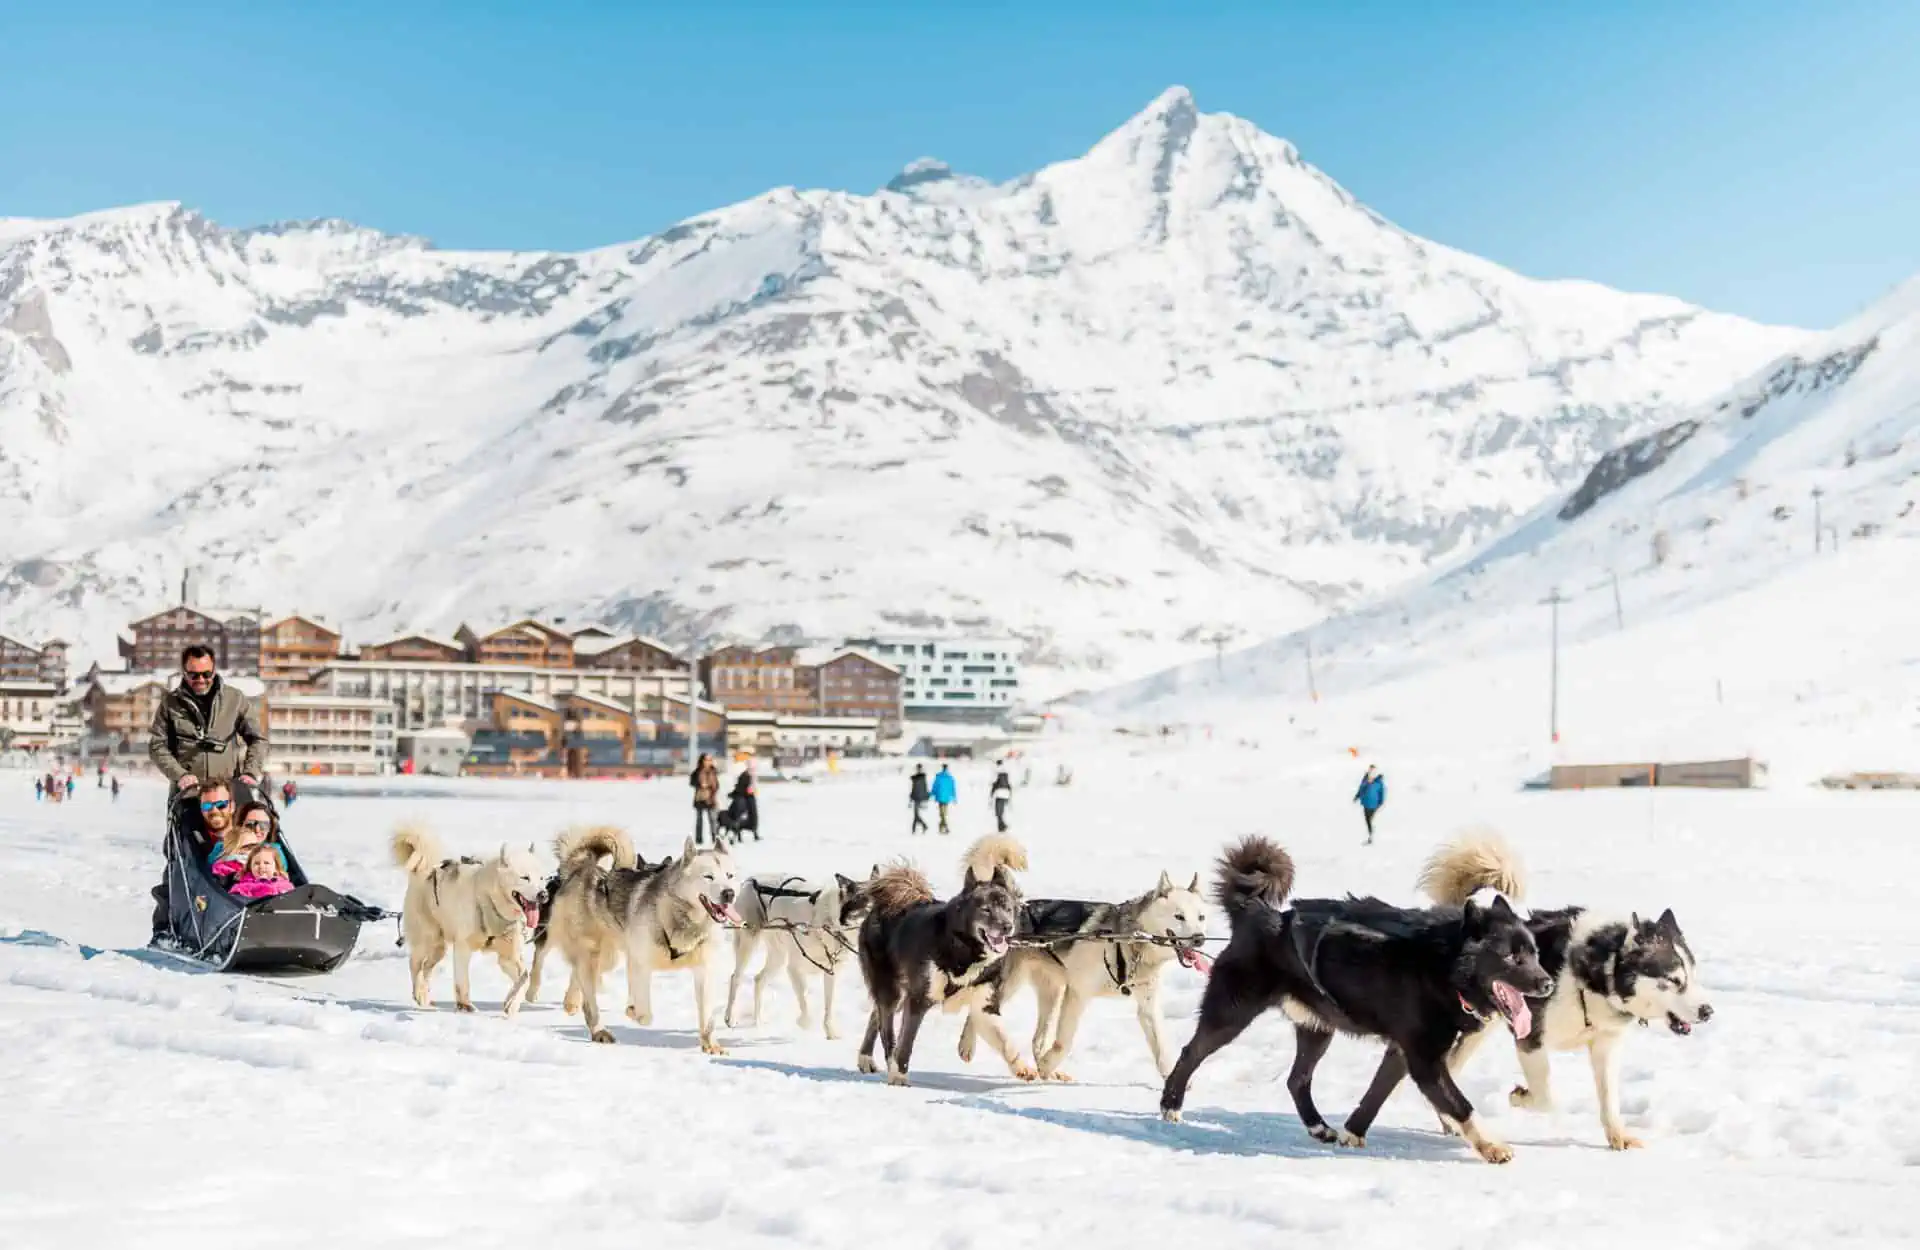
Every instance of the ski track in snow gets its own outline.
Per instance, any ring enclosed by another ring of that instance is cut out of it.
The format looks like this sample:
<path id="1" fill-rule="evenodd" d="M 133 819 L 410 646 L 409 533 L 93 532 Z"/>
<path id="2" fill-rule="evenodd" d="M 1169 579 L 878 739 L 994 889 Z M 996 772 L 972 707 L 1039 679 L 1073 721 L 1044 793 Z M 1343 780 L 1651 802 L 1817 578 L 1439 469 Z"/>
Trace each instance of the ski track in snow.
<path id="1" fill-rule="evenodd" d="M 1020 789 L 1014 810 L 1034 861 L 1029 893 L 1130 897 L 1166 870 L 1205 873 L 1222 841 L 1258 826 L 1282 837 L 1300 859 L 1302 892 L 1370 891 L 1409 901 L 1415 867 L 1436 839 L 1472 819 L 1498 824 L 1528 856 L 1535 900 L 1654 910 L 1675 905 L 1713 990 L 1716 1019 L 1690 1039 L 1637 1034 L 1623 1064 L 1624 1115 L 1648 1148 L 1623 1155 L 1605 1150 L 1583 1056 L 1555 1060 L 1556 1114 L 1511 1110 L 1512 1048 L 1490 1042 L 1466 1074 L 1465 1089 L 1519 1158 L 1495 1169 L 1439 1130 L 1411 1088 L 1396 1094 L 1362 1153 L 1324 1147 L 1301 1132 L 1281 1081 L 1292 1050 L 1286 1022 L 1271 1016 L 1199 1071 L 1182 1125 L 1158 1120 L 1158 1081 L 1126 1001 L 1096 1003 L 1069 1066 L 1077 1085 L 1023 1086 L 991 1058 L 959 1064 L 956 1017 L 935 1017 L 922 1035 L 911 1090 L 852 1069 L 865 995 L 850 969 L 837 1006 L 842 1039 L 798 1035 L 786 985 L 769 988 L 767 1026 L 723 1031 L 728 1058 L 699 1055 L 686 976 L 657 978 L 656 1029 L 621 1019 L 621 974 L 601 994 L 620 1045 L 596 1048 L 557 1006 L 563 975 L 514 1022 L 496 1015 L 507 984 L 490 961 L 475 961 L 477 1016 L 414 1010 L 391 926 L 366 926 L 354 961 L 331 977 L 235 978 L 165 966 L 138 952 L 158 863 L 159 790 L 137 782 L 116 806 L 91 789 L 61 808 L 33 803 L 29 776 L 0 773 L 0 1051 L 8 1076 L 0 1106 L 0 1244 L 12 1247 L 187 1244 L 222 1219 L 286 1245 L 518 1245 L 559 1234 L 577 1244 L 900 1245 L 1019 1248 L 1081 1237 L 1223 1245 L 1286 1234 L 1353 1236 L 1464 1248 L 1502 1239 L 1579 1248 L 1648 1239 L 1689 1246 L 1887 1245 L 1913 1237 L 1920 1148 L 1920 937 L 1905 905 L 1920 862 L 1911 805 L 1876 796 L 1787 793 L 1527 795 L 1397 781 L 1380 846 L 1358 847 L 1357 819 L 1325 761 L 1211 744 L 1131 745 L 1076 736 L 1051 740 L 1033 758 L 1036 781 L 1070 758 L 1076 784 Z M 460 853 L 552 835 L 578 820 L 619 820 L 652 855 L 676 848 L 685 823 L 684 786 L 453 784 L 456 800 L 308 795 L 287 821 L 304 859 L 341 888 L 397 905 L 403 882 L 385 862 L 385 835 L 401 816 L 424 815 Z M 853 873 L 904 851 L 950 890 L 962 848 L 986 821 L 986 769 L 963 766 L 960 837 L 905 838 L 904 777 L 894 771 L 763 790 L 768 842 L 743 848 L 742 869 Z M 1343 1038 L 1322 1068 L 1322 1105 L 1345 1111 L 1369 1077 L 1379 1046 Z M 1176 967 L 1163 995 L 1171 1042 L 1184 1045 L 1203 982 Z M 1033 1007 L 1025 997 L 1008 1010 L 1012 1034 L 1027 1046 Z"/>

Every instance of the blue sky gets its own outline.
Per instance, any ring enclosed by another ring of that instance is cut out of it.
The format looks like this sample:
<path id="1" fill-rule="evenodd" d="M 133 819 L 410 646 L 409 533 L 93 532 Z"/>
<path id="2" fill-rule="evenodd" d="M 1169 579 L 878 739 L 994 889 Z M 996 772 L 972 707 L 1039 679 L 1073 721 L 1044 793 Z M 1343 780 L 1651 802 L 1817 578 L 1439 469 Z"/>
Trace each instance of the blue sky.
<path id="1" fill-rule="evenodd" d="M 579 248 L 634 238 L 706 209 L 782 184 L 873 190 L 911 158 L 933 154 L 966 171 L 1003 179 L 1081 152 L 1173 82 L 1190 86 L 1203 110 L 1234 112 L 1285 138 L 1370 205 L 1409 229 L 1541 277 L 1583 277 L 1784 323 L 1831 325 L 1920 267 L 1920 4 L 1752 0 L 1574 6 L 1476 3 L 996 3 L 702 4 L 462 3 L 40 4 L 0 0 L 0 216 L 54 216 L 152 199 L 181 199 L 228 225 L 332 215 L 461 247 Z"/>

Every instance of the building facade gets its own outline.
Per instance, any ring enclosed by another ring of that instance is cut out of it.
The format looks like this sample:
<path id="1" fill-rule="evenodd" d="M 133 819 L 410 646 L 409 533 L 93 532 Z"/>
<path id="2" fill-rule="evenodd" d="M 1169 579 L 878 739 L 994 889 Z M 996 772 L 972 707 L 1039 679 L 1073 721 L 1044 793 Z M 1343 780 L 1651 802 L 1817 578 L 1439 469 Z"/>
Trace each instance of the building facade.
<path id="1" fill-rule="evenodd" d="M 650 671 L 685 667 L 687 662 L 657 640 L 636 636 L 614 636 L 596 630 L 580 632 L 572 638 L 577 667 L 629 671 Z"/>
<path id="2" fill-rule="evenodd" d="M 55 738 L 55 713 L 60 691 L 56 683 L 39 680 L 0 679 L 0 749 L 19 749 L 36 750 L 53 745 Z"/>
<path id="3" fill-rule="evenodd" d="M 1019 642 L 1013 639 L 949 639 L 916 637 L 850 639 L 846 645 L 899 669 L 903 712 L 907 720 L 997 721 L 1009 715 L 1018 704 L 1020 685 Z"/>
<path id="4" fill-rule="evenodd" d="M 57 639 L 49 640 L 37 648 L 0 634 L 0 681 L 49 681 L 64 690 L 68 680 L 68 648 L 64 641 Z"/>
<path id="5" fill-rule="evenodd" d="M 483 635 L 462 624 L 454 639 L 465 648 L 467 661 L 475 664 L 558 669 L 571 669 L 575 667 L 573 638 L 560 629 L 528 618 Z"/>
<path id="6" fill-rule="evenodd" d="M 816 694 L 816 712 L 819 716 L 870 719 L 878 722 L 883 737 L 892 738 L 900 735 L 902 728 L 902 677 L 897 667 L 858 650 L 841 649 L 818 656 L 808 666 L 811 670 L 810 683 Z"/>
<path id="7" fill-rule="evenodd" d="M 103 753 L 134 753 L 144 751 L 153 718 L 167 690 L 166 680 L 157 674 L 95 672 L 85 680 L 80 699 L 86 726 L 86 734 L 92 748 Z"/>
<path id="8" fill-rule="evenodd" d="M 299 693 L 305 690 L 313 672 L 340 658 L 341 634 L 309 618 L 295 615 L 273 622 L 261 631 L 259 673 L 270 696 Z"/>
<path id="9" fill-rule="evenodd" d="M 179 669 L 181 652 L 190 645 L 205 645 L 211 649 L 222 672 L 253 676 L 259 672 L 261 647 L 261 613 L 251 610 L 189 606 L 183 604 L 131 624 L 132 643 L 123 650 L 134 672 L 170 673 Z"/>
<path id="10" fill-rule="evenodd" d="M 700 671 L 707 696 L 731 710 L 748 710 L 803 715 L 816 711 L 817 699 L 812 680 L 814 673 L 798 660 L 799 649 L 791 646 L 733 646 L 719 649 L 701 658 Z"/>
<path id="11" fill-rule="evenodd" d="M 751 755 L 781 760 L 815 759 L 830 753 L 846 755 L 870 755 L 877 751 L 880 735 L 880 722 L 874 718 L 792 716 L 760 711 L 728 712 L 725 750 L 731 755 Z"/>
<path id="12" fill-rule="evenodd" d="M 385 700 L 297 693 L 271 700 L 267 731 L 270 739 L 269 768 L 281 775 L 376 775 L 391 771 L 397 754 L 394 707 Z"/>
<path id="13" fill-rule="evenodd" d="M 463 646 L 453 641 L 418 633 L 403 635 L 384 642 L 361 647 L 356 658 L 360 661 L 370 663 L 414 663 L 457 664 L 466 662 L 466 654 Z"/>
<path id="14" fill-rule="evenodd" d="M 493 712 L 491 696 L 500 691 L 526 695 L 557 706 L 558 696 L 575 692 L 606 698 L 641 718 L 669 723 L 677 716 L 683 722 L 691 681 L 685 670 L 642 673 L 597 670 L 529 668 L 517 665 L 486 665 L 415 662 L 371 662 L 342 660 L 314 674 L 313 690 L 335 696 L 381 699 L 393 705 L 398 732 L 489 721 Z"/>

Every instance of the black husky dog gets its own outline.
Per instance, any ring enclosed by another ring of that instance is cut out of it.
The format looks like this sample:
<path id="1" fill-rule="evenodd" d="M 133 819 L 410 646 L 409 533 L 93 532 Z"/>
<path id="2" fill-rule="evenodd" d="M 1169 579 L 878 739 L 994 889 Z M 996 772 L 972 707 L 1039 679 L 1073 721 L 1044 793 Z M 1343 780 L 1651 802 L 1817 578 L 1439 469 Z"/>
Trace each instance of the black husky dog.
<path id="1" fill-rule="evenodd" d="M 858 1066 L 863 1073 L 877 1070 L 872 1053 L 877 1039 L 883 1045 L 890 1084 L 906 1085 L 914 1043 L 926 1013 L 937 1005 L 949 1012 L 968 1011 L 973 1025 L 1004 1058 L 1015 1077 L 1034 1080 L 1034 1068 L 1020 1059 L 999 1021 L 995 995 L 1021 912 L 1021 897 L 1012 872 L 1027 867 L 1026 852 L 1010 836 L 996 835 L 981 839 L 966 854 L 964 888 L 949 901 L 937 901 L 925 876 L 904 863 L 884 870 L 867 885 L 870 909 L 857 938 L 860 964 L 874 1007 L 859 1049 Z"/>
<path id="2" fill-rule="evenodd" d="M 1270 1008 L 1279 1008 L 1296 1025 L 1296 1055 L 1287 1083 L 1302 1123 L 1316 1139 L 1358 1147 L 1386 1098 L 1408 1074 L 1443 1119 L 1490 1162 L 1507 1162 L 1513 1152 L 1477 1126 L 1472 1106 L 1448 1073 L 1447 1057 L 1461 1034 L 1493 1015 L 1503 1016 L 1520 1036 L 1531 1026 L 1525 997 L 1548 994 L 1553 984 L 1540 965 L 1534 937 L 1504 900 L 1408 910 L 1370 898 L 1299 900 L 1282 911 L 1295 871 L 1288 853 L 1268 839 L 1250 836 L 1221 857 L 1215 895 L 1232 920 L 1233 937 L 1216 962 L 1202 1000 L 1199 1026 L 1166 1081 L 1161 1104 L 1164 1117 L 1178 1120 L 1188 1084 L 1198 1066 Z M 1384 1039 L 1389 1047 L 1371 1085 L 1341 1131 L 1332 1130 L 1314 1105 L 1311 1088 L 1314 1071 L 1337 1032 Z"/>

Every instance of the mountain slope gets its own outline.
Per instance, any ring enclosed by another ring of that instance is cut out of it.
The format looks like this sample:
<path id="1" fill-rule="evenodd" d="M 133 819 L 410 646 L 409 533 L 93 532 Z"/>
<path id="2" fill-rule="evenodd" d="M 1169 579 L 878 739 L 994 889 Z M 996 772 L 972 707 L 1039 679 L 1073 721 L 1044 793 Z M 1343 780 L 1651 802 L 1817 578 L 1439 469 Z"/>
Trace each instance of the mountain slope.
<path id="1" fill-rule="evenodd" d="M 1661 423 L 1805 336 L 1583 283 L 1533 281 L 1393 228 L 1275 138 L 1172 90 L 1079 158 L 998 187 L 919 161 L 878 195 L 777 190 L 628 245 L 579 254 L 459 253 L 330 221 L 231 231 L 171 204 L 52 222 L 0 221 L 0 586 L 0 628 L 77 636 L 85 653 L 109 650 L 113 626 L 168 597 L 184 564 L 198 564 L 208 599 L 323 612 L 357 636 L 528 612 L 595 617 L 669 636 L 825 637 L 890 628 L 1012 631 L 1058 679 L 1136 672 L 1173 654 L 1306 621 L 1478 543 L 1628 437 Z"/>
<path id="2" fill-rule="evenodd" d="M 1558 591 L 1564 725 L 1571 754 L 1812 750 L 1810 767 L 1912 766 L 1913 729 L 1920 728 L 1920 599 L 1906 592 L 1920 566 L 1920 277 L 1848 323 L 1767 366 L 1695 411 L 1604 456 L 1573 493 L 1551 499 L 1530 518 L 1460 566 L 1345 617 L 1209 664 L 1187 665 L 1104 695 L 1094 705 L 1110 713 L 1154 719 L 1195 715 L 1274 722 L 1319 694 L 1327 706 L 1370 707 L 1404 739 L 1416 720 L 1457 744 L 1463 735 L 1540 743 L 1549 708 L 1548 599 Z"/>

